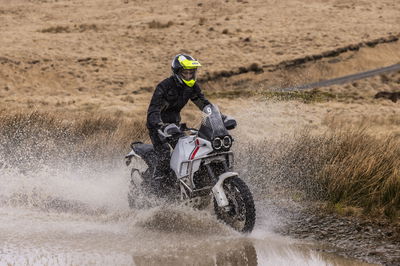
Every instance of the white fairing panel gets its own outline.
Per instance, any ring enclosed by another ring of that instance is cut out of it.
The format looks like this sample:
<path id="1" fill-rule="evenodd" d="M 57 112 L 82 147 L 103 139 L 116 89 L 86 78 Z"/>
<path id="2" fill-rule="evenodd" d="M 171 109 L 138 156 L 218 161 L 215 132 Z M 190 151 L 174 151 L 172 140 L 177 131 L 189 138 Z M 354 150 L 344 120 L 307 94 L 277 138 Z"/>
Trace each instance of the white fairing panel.
<path id="1" fill-rule="evenodd" d="M 180 178 L 188 175 L 190 169 L 188 169 L 190 163 L 181 163 L 183 162 L 192 160 L 208 154 L 213 150 L 210 142 L 206 140 L 199 138 L 195 136 L 185 136 L 187 137 L 180 138 L 171 156 L 170 166 L 175 172 L 177 177 Z M 199 169 L 201 161 L 195 161 L 192 167 L 192 172 L 194 173 Z"/>
<path id="2" fill-rule="evenodd" d="M 206 155 L 213 151 L 212 145 L 211 142 L 210 142 L 206 140 L 201 138 L 197 138 L 197 141 L 199 148 L 195 154 L 194 155 L 192 159 L 198 158 Z"/>
<path id="3" fill-rule="evenodd" d="M 189 156 L 194 149 L 195 147 L 195 136 L 187 136 L 179 139 L 171 156 L 170 166 L 174 171 L 175 172 L 177 177 L 179 178 L 185 175 L 184 173 L 181 174 L 181 172 L 186 172 L 188 171 L 180 171 L 181 163 L 183 161 L 188 160 Z M 187 169 L 187 164 L 186 167 Z"/>

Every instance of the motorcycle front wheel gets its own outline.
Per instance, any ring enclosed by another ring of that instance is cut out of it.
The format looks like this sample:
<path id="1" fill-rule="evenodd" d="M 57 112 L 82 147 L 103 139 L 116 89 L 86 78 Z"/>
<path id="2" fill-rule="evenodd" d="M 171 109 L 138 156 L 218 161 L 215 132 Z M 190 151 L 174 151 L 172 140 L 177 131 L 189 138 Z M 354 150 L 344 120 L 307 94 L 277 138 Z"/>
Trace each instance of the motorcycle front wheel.
<path id="1" fill-rule="evenodd" d="M 214 200 L 214 208 L 217 218 L 222 221 L 236 230 L 240 232 L 246 233 L 250 233 L 253 229 L 255 224 L 255 218 L 256 218 L 254 201 L 251 193 L 248 187 L 244 181 L 237 177 L 231 177 L 224 180 L 223 186 L 225 193 L 229 202 L 229 205 L 224 207 L 219 207 L 215 199 Z"/>

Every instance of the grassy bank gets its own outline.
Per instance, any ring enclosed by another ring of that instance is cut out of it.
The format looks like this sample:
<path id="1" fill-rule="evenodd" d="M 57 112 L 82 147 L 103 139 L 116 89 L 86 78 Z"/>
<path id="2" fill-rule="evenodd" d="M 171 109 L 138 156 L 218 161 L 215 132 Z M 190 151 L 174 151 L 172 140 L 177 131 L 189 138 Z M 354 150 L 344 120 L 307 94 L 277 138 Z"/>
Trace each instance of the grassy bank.
<path id="1" fill-rule="evenodd" d="M 297 137 L 293 146 L 289 149 L 284 163 L 291 174 L 292 181 L 305 191 L 310 198 L 321 200 L 326 200 L 339 211 L 345 206 L 361 208 L 366 215 L 384 215 L 389 218 L 396 219 L 400 216 L 400 139 L 393 135 L 374 137 L 367 133 L 366 129 L 354 128 L 337 128 L 318 136 L 304 133 Z"/>

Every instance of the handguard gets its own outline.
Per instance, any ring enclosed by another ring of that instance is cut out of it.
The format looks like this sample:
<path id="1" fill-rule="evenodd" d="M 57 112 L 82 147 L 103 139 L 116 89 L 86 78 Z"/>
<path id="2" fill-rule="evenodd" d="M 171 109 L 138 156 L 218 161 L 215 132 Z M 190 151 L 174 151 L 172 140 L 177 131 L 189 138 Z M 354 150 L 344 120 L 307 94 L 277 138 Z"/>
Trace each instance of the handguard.
<path id="1" fill-rule="evenodd" d="M 174 136 L 172 135 L 180 134 L 182 133 L 178 126 L 174 124 L 168 124 L 163 130 L 159 129 L 158 130 L 159 135 L 165 138 L 168 138 Z"/>

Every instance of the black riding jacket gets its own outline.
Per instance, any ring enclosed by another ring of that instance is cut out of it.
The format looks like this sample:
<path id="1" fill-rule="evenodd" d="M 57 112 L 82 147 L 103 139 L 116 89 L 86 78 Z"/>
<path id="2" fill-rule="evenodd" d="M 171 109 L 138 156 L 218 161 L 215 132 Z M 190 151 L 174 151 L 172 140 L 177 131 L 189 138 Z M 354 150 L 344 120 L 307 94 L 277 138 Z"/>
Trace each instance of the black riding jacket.
<path id="1" fill-rule="evenodd" d="M 152 97 L 147 114 L 147 127 L 150 129 L 159 127 L 161 122 L 166 123 L 180 123 L 181 119 L 180 112 L 182 108 L 186 105 L 189 99 L 193 101 L 199 108 L 201 110 L 210 103 L 205 97 L 197 83 L 192 87 L 180 84 L 173 75 L 158 84 Z"/>

